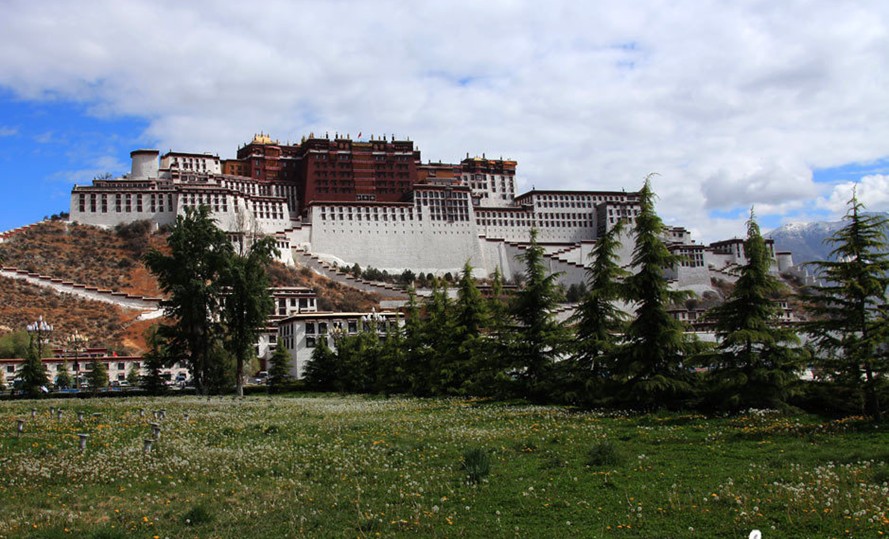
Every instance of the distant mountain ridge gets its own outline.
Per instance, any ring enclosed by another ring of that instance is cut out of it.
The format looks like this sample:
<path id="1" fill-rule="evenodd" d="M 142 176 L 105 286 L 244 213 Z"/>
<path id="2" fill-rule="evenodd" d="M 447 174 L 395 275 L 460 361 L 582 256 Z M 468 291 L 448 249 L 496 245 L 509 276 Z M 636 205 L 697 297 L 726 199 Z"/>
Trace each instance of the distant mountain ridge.
<path id="1" fill-rule="evenodd" d="M 806 223 L 788 223 L 765 234 L 765 237 L 774 239 L 776 251 L 790 251 L 793 256 L 794 264 L 798 265 L 808 262 L 827 260 L 834 247 L 825 241 L 844 225 L 844 220 L 837 221 L 826 221 Z M 889 213 L 877 212 L 868 212 L 873 215 L 880 215 L 889 218 Z M 889 236 L 889 228 L 885 231 Z"/>

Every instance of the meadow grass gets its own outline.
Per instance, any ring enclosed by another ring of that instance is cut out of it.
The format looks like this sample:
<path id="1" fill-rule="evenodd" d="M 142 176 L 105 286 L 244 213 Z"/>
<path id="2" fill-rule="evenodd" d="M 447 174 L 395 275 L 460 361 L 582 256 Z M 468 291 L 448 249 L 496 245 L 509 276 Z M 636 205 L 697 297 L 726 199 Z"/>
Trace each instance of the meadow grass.
<path id="1" fill-rule="evenodd" d="M 497 404 L 474 401 L 285 396 L 281 397 L 125 399 L 81 401 L 0 402 L 0 537 L 171 537 L 561 537 L 746 537 L 751 529 L 761 529 L 764 537 L 876 537 L 889 531 L 889 429 L 854 418 L 838 421 L 757 411 L 731 418 L 710 418 L 689 414 L 634 415 L 575 411 L 560 407 Z M 152 439 L 150 422 L 160 422 L 162 430 L 150 453 L 143 453 L 144 439 Z M 78 433 L 89 434 L 86 451 L 80 452 Z M 49 415 L 50 406 L 64 409 L 61 420 Z M 16 419 L 25 419 L 23 434 L 16 434 Z M 154 419 L 153 411 L 164 408 L 166 419 Z M 77 422 L 76 411 L 85 412 L 83 423 Z"/>

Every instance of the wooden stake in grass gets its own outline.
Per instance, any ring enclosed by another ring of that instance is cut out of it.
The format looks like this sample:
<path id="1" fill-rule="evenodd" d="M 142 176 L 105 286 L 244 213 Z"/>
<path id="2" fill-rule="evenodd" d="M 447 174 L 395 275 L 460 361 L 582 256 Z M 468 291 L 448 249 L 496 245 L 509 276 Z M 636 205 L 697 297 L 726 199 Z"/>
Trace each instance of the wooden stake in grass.
<path id="1" fill-rule="evenodd" d="M 21 436 L 23 433 L 24 425 L 25 421 L 22 419 L 17 419 L 17 436 Z"/>
<path id="2" fill-rule="evenodd" d="M 33 418 L 31 419 L 36 418 L 37 413 L 37 409 L 36 408 L 32 408 L 31 411 L 31 416 Z"/>
<path id="3" fill-rule="evenodd" d="M 86 450 L 87 440 L 89 438 L 89 434 L 84 433 L 80 433 L 78 434 L 79 438 L 79 448 L 82 453 Z"/>

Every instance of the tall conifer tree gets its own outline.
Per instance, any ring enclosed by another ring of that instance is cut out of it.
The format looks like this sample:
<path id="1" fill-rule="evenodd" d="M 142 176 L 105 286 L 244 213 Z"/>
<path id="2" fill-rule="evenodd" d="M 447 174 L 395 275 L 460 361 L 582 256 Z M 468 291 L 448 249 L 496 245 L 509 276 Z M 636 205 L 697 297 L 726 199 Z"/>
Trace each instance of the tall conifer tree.
<path id="1" fill-rule="evenodd" d="M 221 359 L 213 356 L 214 340 L 219 333 L 218 322 L 222 296 L 221 277 L 226 268 L 233 249 L 225 233 L 215 225 L 208 206 L 202 205 L 195 208 L 186 208 L 185 214 L 177 217 L 176 223 L 167 241 L 170 251 L 170 255 L 152 248 L 144 257 L 145 265 L 156 277 L 161 288 L 169 297 L 162 302 L 166 315 L 174 321 L 174 325 L 161 328 L 166 341 L 166 348 L 172 355 L 186 358 L 199 393 L 206 394 L 210 388 L 210 378 L 217 369 L 212 363 Z"/>
<path id="2" fill-rule="evenodd" d="M 487 330 L 489 320 L 486 303 L 472 276 L 472 266 L 467 262 L 464 266 L 458 286 L 458 293 L 455 308 L 455 332 L 457 351 L 455 362 L 452 369 L 455 375 L 450 388 L 451 392 L 462 394 L 479 391 L 479 387 L 475 383 L 477 374 L 486 368 L 485 364 L 491 359 L 488 353 L 487 339 L 482 334 Z"/>
<path id="3" fill-rule="evenodd" d="M 552 368 L 554 362 L 567 356 L 570 336 L 564 325 L 556 321 L 553 314 L 559 302 L 559 294 L 556 284 L 557 274 L 550 274 L 544 263 L 544 249 L 537 243 L 537 229 L 531 229 L 529 246 L 519 258 L 525 264 L 524 285 L 515 295 L 511 304 L 511 315 L 515 324 L 510 340 L 510 351 L 513 367 L 518 371 L 521 384 L 520 391 L 523 396 L 535 399 L 547 399 L 551 398 Z"/>
<path id="4" fill-rule="evenodd" d="M 269 279 L 267 273 L 267 268 L 279 253 L 274 238 L 266 236 L 253 241 L 245 253 L 233 254 L 227 261 L 225 269 L 221 275 L 225 293 L 223 314 L 226 332 L 225 345 L 235 360 L 236 393 L 243 397 L 244 375 L 244 366 L 252 357 L 255 344 L 274 306 L 273 298 L 269 294 Z"/>
<path id="5" fill-rule="evenodd" d="M 826 241 L 834 246 L 829 260 L 814 263 L 825 284 L 814 287 L 814 294 L 807 297 L 809 311 L 815 318 L 805 328 L 813 337 L 818 348 L 826 355 L 823 366 L 826 373 L 840 383 L 856 391 L 863 391 L 867 412 L 877 420 L 881 420 L 882 412 L 877 389 L 881 376 L 889 366 L 884 349 L 887 335 L 886 295 L 889 284 L 889 246 L 886 235 L 889 219 L 882 215 L 863 213 L 864 207 L 854 191 L 844 220 L 846 224 Z"/>
<path id="6" fill-rule="evenodd" d="M 581 300 L 572 320 L 575 324 L 576 338 L 576 350 L 574 360 L 574 377 L 580 384 L 582 392 L 596 391 L 596 385 L 614 368 L 613 361 L 618 342 L 626 328 L 628 314 L 620 308 L 619 303 L 625 296 L 622 282 L 630 274 L 621 267 L 617 260 L 617 251 L 621 246 L 619 237 L 623 230 L 623 222 L 619 223 L 600 238 L 590 255 L 592 262 L 586 269 L 587 275 L 587 291 Z"/>
<path id="7" fill-rule="evenodd" d="M 690 347 L 683 323 L 671 316 L 668 311 L 669 306 L 683 301 L 689 297 L 688 293 L 670 289 L 664 271 L 679 265 L 680 258 L 668 250 L 662 238 L 664 226 L 654 209 L 654 196 L 649 175 L 639 193 L 640 212 L 635 223 L 635 245 L 632 260 L 633 274 L 624 281 L 628 299 L 635 303 L 635 318 L 628 327 L 625 336 L 626 344 L 622 349 L 616 372 L 626 381 L 630 399 L 634 404 L 649 408 L 662 405 L 679 404 L 691 391 L 691 377 L 686 362 Z"/>
<path id="8" fill-rule="evenodd" d="M 742 266 L 733 291 L 725 303 L 711 310 L 709 317 L 715 321 L 719 343 L 715 359 L 713 375 L 716 382 L 713 394 L 722 406 L 733 409 L 754 408 L 775 408 L 783 405 L 787 397 L 787 388 L 794 380 L 806 357 L 799 345 L 799 339 L 794 331 L 779 325 L 780 309 L 775 300 L 779 298 L 782 285 L 770 272 L 771 257 L 751 208 L 744 248 L 746 263 Z"/>

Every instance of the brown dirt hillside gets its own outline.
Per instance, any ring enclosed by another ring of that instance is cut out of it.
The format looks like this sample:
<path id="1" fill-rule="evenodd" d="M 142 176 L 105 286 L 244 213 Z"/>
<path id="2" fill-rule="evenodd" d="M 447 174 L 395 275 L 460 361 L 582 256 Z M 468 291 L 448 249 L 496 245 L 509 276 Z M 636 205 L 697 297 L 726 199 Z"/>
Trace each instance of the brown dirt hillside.
<path id="1" fill-rule="evenodd" d="M 4 265 L 102 288 L 134 294 L 156 296 L 160 293 L 155 279 L 146 272 L 140 261 L 142 254 L 151 246 L 162 246 L 163 240 L 159 235 L 150 235 L 148 223 L 143 222 L 121 227 L 115 231 L 57 221 L 39 223 L 13 236 L 6 242 L 0 245 L 0 259 Z"/>
<path id="2" fill-rule="evenodd" d="M 76 331 L 88 338 L 88 346 L 103 347 L 126 353 L 138 353 L 144 351 L 145 345 L 141 335 L 133 336 L 132 332 L 138 332 L 145 322 L 133 323 L 138 313 L 124 310 L 110 304 L 91 301 L 65 294 L 59 294 L 51 290 L 14 279 L 0 278 L 0 327 L 5 331 L 23 331 L 27 325 L 41 316 L 54 327 L 52 341 L 59 344 Z"/>
<path id="3" fill-rule="evenodd" d="M 150 234 L 148 223 L 139 222 L 112 230 L 56 221 L 39 223 L 13 236 L 0 246 L 0 264 L 83 284 L 132 294 L 158 297 L 162 295 L 155 279 L 141 263 L 141 257 L 150 247 L 166 249 L 166 234 L 160 233 Z M 144 332 L 155 321 L 133 322 L 137 313 L 117 308 L 108 304 L 83 300 L 69 295 L 59 294 L 12 279 L 0 279 L 0 332 L 21 329 L 41 314 L 56 326 L 58 335 L 68 335 L 75 330 L 94 338 L 97 346 L 103 345 L 122 351 L 140 352 L 145 350 Z M 319 295 L 319 309 L 346 311 L 368 310 L 379 305 L 379 297 L 338 284 L 305 268 L 298 269 L 275 263 L 269 272 L 273 286 L 300 286 L 312 288 Z"/>

